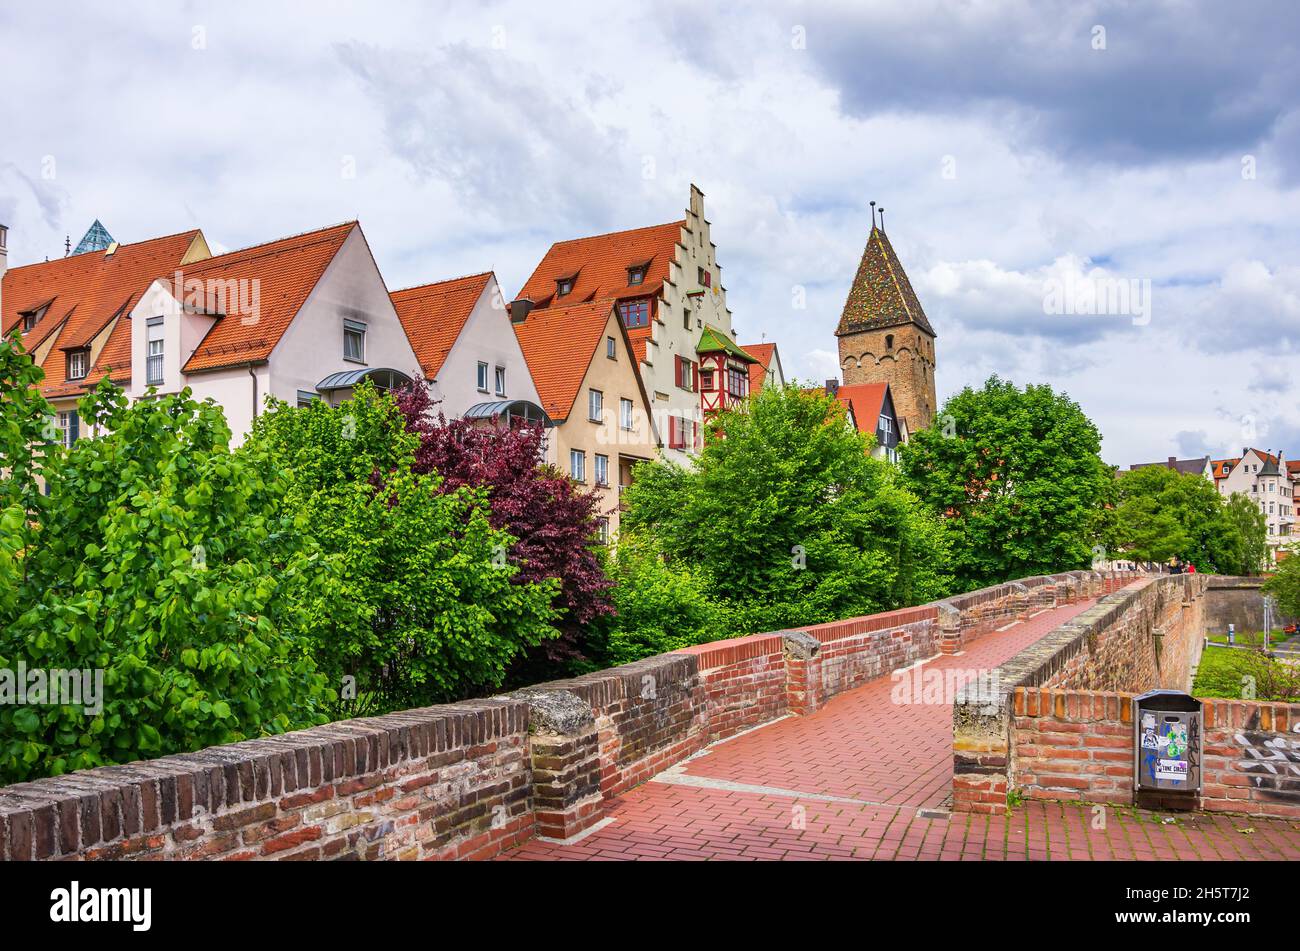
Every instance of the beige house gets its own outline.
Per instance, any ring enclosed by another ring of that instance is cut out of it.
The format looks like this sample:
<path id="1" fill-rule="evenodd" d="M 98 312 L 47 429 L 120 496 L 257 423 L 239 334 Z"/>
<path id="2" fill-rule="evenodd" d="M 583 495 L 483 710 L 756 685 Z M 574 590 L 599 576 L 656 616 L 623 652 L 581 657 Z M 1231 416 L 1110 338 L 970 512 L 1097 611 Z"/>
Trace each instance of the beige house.
<path id="1" fill-rule="evenodd" d="M 657 440 L 664 445 L 664 457 L 678 463 L 687 463 L 701 448 L 700 428 L 705 414 L 699 385 L 700 357 L 697 348 L 708 327 L 734 342 L 735 334 L 708 221 L 704 216 L 703 193 L 692 184 L 684 217 L 665 224 L 554 243 L 532 274 L 511 306 L 534 312 L 597 302 L 616 307 L 632 344 L 648 398 Z M 747 375 L 736 395 L 743 400 L 749 388 Z"/>
<path id="2" fill-rule="evenodd" d="M 636 369 L 634 348 L 611 300 L 600 300 L 569 307 L 530 310 L 516 302 L 511 311 L 512 323 L 550 425 L 546 459 L 602 499 L 597 512 L 603 541 L 615 536 L 618 530 L 621 492 L 632 482 L 632 471 L 636 463 L 653 459 L 660 449 L 651 424 L 649 401 Z"/>
<path id="3" fill-rule="evenodd" d="M 1267 519 L 1267 539 L 1270 563 L 1276 563 L 1278 550 L 1294 542 L 1292 528 L 1296 520 L 1296 510 L 1293 479 L 1283 452 L 1271 453 L 1247 447 L 1240 458 L 1211 461 L 1211 472 L 1219 492 L 1226 497 L 1239 492 L 1256 504 Z"/>

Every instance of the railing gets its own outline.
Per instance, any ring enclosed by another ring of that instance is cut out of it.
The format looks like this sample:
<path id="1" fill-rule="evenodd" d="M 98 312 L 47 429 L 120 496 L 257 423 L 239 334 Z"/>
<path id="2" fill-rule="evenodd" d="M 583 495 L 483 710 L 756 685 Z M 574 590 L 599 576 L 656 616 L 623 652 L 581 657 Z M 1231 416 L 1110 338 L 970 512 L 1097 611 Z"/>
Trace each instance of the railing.
<path id="1" fill-rule="evenodd" d="M 163 355 L 152 355 L 147 357 L 146 374 L 146 381 L 147 385 L 161 385 L 163 382 Z"/>

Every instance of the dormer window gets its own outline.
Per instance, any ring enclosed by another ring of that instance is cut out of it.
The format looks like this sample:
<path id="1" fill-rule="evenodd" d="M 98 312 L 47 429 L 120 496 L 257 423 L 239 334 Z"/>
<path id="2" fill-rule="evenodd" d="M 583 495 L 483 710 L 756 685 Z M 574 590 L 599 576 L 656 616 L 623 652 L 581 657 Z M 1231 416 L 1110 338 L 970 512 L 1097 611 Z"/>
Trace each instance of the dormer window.
<path id="1" fill-rule="evenodd" d="M 628 268 L 628 284 L 634 286 L 643 284 L 647 273 L 647 266 L 644 264 L 639 264 Z"/>
<path id="2" fill-rule="evenodd" d="M 34 329 L 39 319 L 39 312 L 35 311 L 31 311 L 21 314 L 22 328 L 22 332 L 26 333 Z"/>
<path id="3" fill-rule="evenodd" d="M 561 297 L 565 296 L 573 292 L 574 282 L 574 277 L 557 278 L 556 285 L 556 296 Z"/>
<path id="4" fill-rule="evenodd" d="M 68 380 L 80 380 L 86 377 L 88 370 L 88 350 L 83 349 L 69 352 L 67 356 L 67 367 L 66 376 Z"/>

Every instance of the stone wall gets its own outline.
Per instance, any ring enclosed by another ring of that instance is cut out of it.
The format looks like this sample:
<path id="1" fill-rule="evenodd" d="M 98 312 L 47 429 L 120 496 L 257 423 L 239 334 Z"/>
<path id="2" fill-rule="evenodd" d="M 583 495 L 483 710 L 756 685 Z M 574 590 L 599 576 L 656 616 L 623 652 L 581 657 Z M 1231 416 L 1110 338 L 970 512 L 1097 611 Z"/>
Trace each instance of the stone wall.
<path id="1" fill-rule="evenodd" d="M 1266 577 L 1209 576 L 1205 613 L 1205 632 L 1219 634 L 1226 633 L 1230 622 L 1238 633 L 1263 630 L 1263 608 L 1262 585 Z M 1275 618 L 1275 626 L 1294 623 L 1297 619 L 1288 615 Z"/>
<path id="2" fill-rule="evenodd" d="M 1005 585 L 926 606 L 711 643 L 579 677 L 536 685 L 506 696 L 347 721 L 280 736 L 0 788 L 0 859 L 449 859 L 490 857 L 534 834 L 564 839 L 579 835 L 603 819 L 606 802 L 712 742 L 785 715 L 809 715 L 843 692 L 1061 601 L 1098 595 L 1131 582 L 1133 575 L 1072 572 Z"/>

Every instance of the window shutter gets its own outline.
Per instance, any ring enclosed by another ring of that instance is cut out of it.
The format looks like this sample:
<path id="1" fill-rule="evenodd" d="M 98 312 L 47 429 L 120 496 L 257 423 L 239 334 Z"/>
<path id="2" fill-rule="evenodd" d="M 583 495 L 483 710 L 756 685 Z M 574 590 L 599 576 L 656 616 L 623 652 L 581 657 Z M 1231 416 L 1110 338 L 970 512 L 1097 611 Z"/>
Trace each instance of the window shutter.
<path id="1" fill-rule="evenodd" d="M 689 363 L 691 378 L 691 388 L 692 392 L 698 392 L 699 385 L 698 382 L 698 364 L 694 361 L 690 361 Z"/>
<path id="2" fill-rule="evenodd" d="M 679 421 L 677 417 L 673 416 L 669 416 L 669 448 L 679 448 L 680 444 L 679 427 Z"/>
<path id="3" fill-rule="evenodd" d="M 73 443 L 79 439 L 79 413 L 75 411 L 69 412 L 69 444 Z"/>

